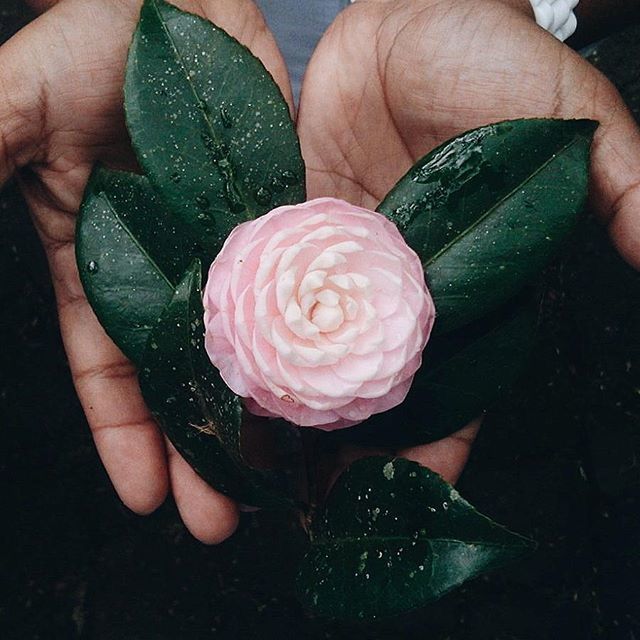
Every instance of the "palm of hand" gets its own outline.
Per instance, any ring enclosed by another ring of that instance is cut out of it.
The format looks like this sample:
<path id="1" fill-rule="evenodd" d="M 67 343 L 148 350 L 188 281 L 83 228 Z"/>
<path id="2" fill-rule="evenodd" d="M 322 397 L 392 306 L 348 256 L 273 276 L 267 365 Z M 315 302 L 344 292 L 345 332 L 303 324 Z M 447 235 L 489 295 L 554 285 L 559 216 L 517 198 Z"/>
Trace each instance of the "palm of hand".
<path id="1" fill-rule="evenodd" d="M 238 518 L 236 504 L 207 486 L 162 436 L 141 397 L 134 368 L 104 333 L 86 300 L 76 270 L 74 244 L 75 217 L 93 164 L 98 161 L 122 168 L 135 167 L 124 124 L 122 98 L 124 64 L 130 39 L 139 15 L 139 3 L 135 0 L 64 0 L 39 17 L 0 50 L 1 68 L 13 70 L 20 78 L 0 78 L 0 93 L 7 79 L 10 127 L 6 136 L 0 135 L 0 151 L 6 151 L 6 167 L 0 156 L 0 185 L 16 165 L 23 189 L 47 253 L 58 305 L 61 330 L 76 387 L 102 459 L 121 499 L 137 513 L 150 513 L 163 501 L 170 486 L 183 519 L 196 536 L 207 542 L 219 542 L 234 531 Z M 180 7 L 202 14 L 228 30 L 258 54 L 277 80 L 288 90 L 288 79 L 280 53 L 251 0 L 220 0 L 214 4 L 193 0 L 183 0 Z M 0 106 L 0 126 L 5 115 Z"/>
<path id="2" fill-rule="evenodd" d="M 466 130 L 500 120 L 528 117 L 594 118 L 602 123 L 594 146 L 592 199 L 604 217 L 609 215 L 612 238 L 629 261 L 640 267 L 640 228 L 635 211 L 639 204 L 637 159 L 640 140 L 637 129 L 615 89 L 592 66 L 540 28 L 528 16 L 498 2 L 479 0 L 451 3 L 434 0 L 366 0 L 354 4 L 337 17 L 315 51 L 305 77 L 298 120 L 298 129 L 306 162 L 309 197 L 332 195 L 374 210 L 398 179 L 421 157 L 442 142 Z M 453 482 L 464 467 L 479 421 L 475 421 L 465 429 L 436 443 L 398 452 L 432 468 Z"/>
<path id="3" fill-rule="evenodd" d="M 629 234 L 627 221 L 634 197 L 632 161 L 639 137 L 628 116 L 608 113 L 612 106 L 619 111 L 621 101 L 596 72 L 516 12 L 482 1 L 482 8 L 469 1 L 446 7 L 434 1 L 369 1 L 356 4 L 338 18 L 315 53 L 303 89 L 298 128 L 308 169 L 309 197 L 332 195 L 373 209 L 408 166 L 437 143 L 465 129 L 499 119 L 537 115 L 595 117 L 608 124 L 595 149 L 596 195 L 604 211 L 615 200 L 618 211 L 611 229 L 621 249 L 630 255 L 639 234 Z M 87 304 L 77 277 L 73 245 L 74 219 L 92 164 L 98 160 L 126 166 L 133 162 L 123 124 L 121 87 L 127 46 L 137 18 L 138 3 L 132 0 L 104 3 L 94 0 L 65 0 L 23 31 L 2 53 L 3 66 L 25 74 L 18 85 L 31 97 L 14 110 L 29 124 L 26 146 L 24 132 L 4 141 L 11 164 L 31 166 L 30 175 L 23 174 L 25 192 L 48 253 L 59 306 L 62 333 L 79 394 L 106 467 L 122 500 L 137 512 L 150 512 L 163 500 L 170 484 L 183 518 L 196 537 L 211 542 L 222 540 L 236 527 L 237 506 L 204 484 L 170 445 L 166 446 L 140 395 L 134 369 L 105 335 Z M 289 97 L 287 75 L 275 44 L 251 0 L 221 0 L 214 5 L 196 0 L 186 0 L 179 5 L 207 16 L 244 41 L 264 62 Z M 464 464 L 475 429 L 474 425 L 459 435 L 403 454 L 428 464 L 453 480 Z M 550 79 L 546 69 L 562 63 L 563 72 Z M 606 167 L 598 171 L 598 154 L 607 160 Z M 20 61 L 33 48 L 36 60 Z M 612 161 L 611 148 L 623 140 Z"/>
<path id="4" fill-rule="evenodd" d="M 368 0 L 358 2 L 338 16 L 316 50 L 304 81 L 299 118 L 299 130 L 307 165 L 310 197 L 330 193 L 367 207 L 375 207 L 399 178 L 417 159 L 445 140 L 468 129 L 501 120 L 525 117 L 592 118 L 600 122 L 593 149 L 591 200 L 604 218 L 610 219 L 612 239 L 629 262 L 640 264 L 638 247 L 640 228 L 635 211 L 638 205 L 640 176 L 637 166 L 640 133 L 614 87 L 590 64 L 537 26 L 529 16 L 494 0 L 470 0 L 448 3 L 437 0 Z"/>

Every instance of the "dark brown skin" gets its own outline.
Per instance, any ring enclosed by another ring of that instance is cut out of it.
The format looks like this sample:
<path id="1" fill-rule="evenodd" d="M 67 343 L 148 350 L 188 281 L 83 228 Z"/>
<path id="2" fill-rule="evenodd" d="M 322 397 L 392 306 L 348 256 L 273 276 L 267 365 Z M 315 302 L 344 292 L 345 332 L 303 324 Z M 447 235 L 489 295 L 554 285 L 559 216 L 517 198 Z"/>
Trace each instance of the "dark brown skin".
<path id="1" fill-rule="evenodd" d="M 591 117 L 603 123 L 595 138 L 592 168 L 592 203 L 609 227 L 613 242 L 629 262 L 640 267 L 640 134 L 617 92 L 598 71 L 534 24 L 528 0 L 361 0 L 337 17 L 315 52 L 304 83 L 298 126 L 308 170 L 309 197 L 332 195 L 372 208 L 413 162 L 439 142 L 466 129 L 502 119 L 528 116 Z M 0 49 L 0 185 L 17 172 L 47 253 L 58 302 L 61 329 L 74 380 L 103 462 L 122 501 L 137 513 L 151 513 L 171 490 L 187 527 L 203 542 L 214 543 L 226 539 L 237 526 L 237 505 L 206 485 L 161 435 L 140 395 L 135 370 L 103 332 L 85 298 L 76 271 L 73 242 L 75 218 L 91 167 L 97 159 L 126 167 L 133 162 L 124 128 L 121 93 L 126 52 L 139 10 L 139 0 L 33 0 L 39 10 L 55 4 Z M 244 42 L 265 63 L 290 101 L 291 92 L 283 61 L 261 15 L 250 0 L 184 0 L 175 4 L 210 18 Z M 432 467 L 454 482 L 464 466 L 478 426 L 478 422 L 439 442 L 398 453 Z M 345 450 L 340 465 L 363 452 Z"/>
<path id="2" fill-rule="evenodd" d="M 123 73 L 127 50 L 139 13 L 140 2 L 127 0 L 63 0 L 44 13 L 0 48 L 0 185 L 17 169 L 23 189 L 47 254 L 58 304 L 61 331 L 78 395 L 81 401 L 103 463 L 122 501 L 135 512 L 146 515 L 158 507 L 171 489 L 184 522 L 195 536 L 208 544 L 222 541 L 236 529 L 238 517 L 237 504 L 207 486 L 163 437 L 141 397 L 135 369 L 105 334 L 88 304 L 79 281 L 74 254 L 75 218 L 92 165 L 97 159 L 126 166 L 132 160 L 123 120 L 122 101 Z M 178 5 L 203 15 L 230 31 L 260 57 L 290 99 L 288 76 L 278 50 L 256 7 L 248 0 L 217 0 L 213 2 L 186 0 Z"/>

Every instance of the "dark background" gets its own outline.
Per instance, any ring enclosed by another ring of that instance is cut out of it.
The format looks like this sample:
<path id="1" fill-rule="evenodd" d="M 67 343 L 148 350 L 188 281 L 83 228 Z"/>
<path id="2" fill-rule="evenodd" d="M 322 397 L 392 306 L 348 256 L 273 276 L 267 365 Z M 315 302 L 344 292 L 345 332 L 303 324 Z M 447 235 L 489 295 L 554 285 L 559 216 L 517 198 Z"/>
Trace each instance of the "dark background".
<path id="1" fill-rule="evenodd" d="M 589 221 L 576 233 L 561 263 L 551 269 L 539 344 L 520 383 L 486 421 L 460 485 L 461 492 L 483 512 L 540 542 L 540 549 L 530 560 L 470 583 L 436 604 L 413 614 L 373 626 L 354 627 L 308 618 L 296 603 L 290 585 L 304 543 L 294 526 L 275 513 L 245 514 L 239 532 L 228 542 L 210 549 L 194 541 L 182 525 L 171 500 L 150 518 L 135 517 L 119 503 L 101 466 L 73 390 L 58 331 L 54 301 L 43 254 L 17 190 L 10 184 L 0 196 L 0 639 L 89 638 L 93 640 L 236 638 L 394 638 L 446 640 L 640 639 L 640 339 L 640 277 L 617 258 L 599 225 Z M 615 82 L 640 117 L 640 28 L 636 27 L 603 41 L 591 53 L 591 59 Z M 10 0 L 0 10 L 0 42 L 26 19 Z"/>

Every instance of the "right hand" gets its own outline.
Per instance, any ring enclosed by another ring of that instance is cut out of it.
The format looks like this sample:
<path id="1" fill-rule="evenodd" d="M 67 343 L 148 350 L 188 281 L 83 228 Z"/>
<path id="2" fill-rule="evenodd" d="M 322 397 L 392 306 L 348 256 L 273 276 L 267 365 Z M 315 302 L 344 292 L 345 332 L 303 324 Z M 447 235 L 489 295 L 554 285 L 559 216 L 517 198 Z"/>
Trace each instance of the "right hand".
<path id="1" fill-rule="evenodd" d="M 17 174 L 47 255 L 56 294 L 61 331 L 75 385 L 103 463 L 122 501 L 136 513 L 147 514 L 160 505 L 171 488 L 184 523 L 199 540 L 211 543 L 221 541 L 234 531 L 238 517 L 237 506 L 228 498 L 210 488 L 163 437 L 141 397 L 135 369 L 103 331 L 85 298 L 76 267 L 74 249 L 75 219 L 92 166 L 98 161 L 122 168 L 135 166 L 124 124 L 122 88 L 126 55 L 142 2 L 138 0 L 36 0 L 39 9 L 54 5 L 0 48 L 0 187 L 13 175 Z M 273 74 L 291 104 L 288 74 L 271 34 L 252 0 L 183 0 L 178 6 L 213 20 L 250 48 Z"/>
<path id="2" fill-rule="evenodd" d="M 467 130 L 505 119 L 528 117 L 593 118 L 601 122 L 593 143 L 591 171 L 591 204 L 608 224 L 611 237 L 620 254 L 640 269 L 640 131 L 617 91 L 591 64 L 536 25 L 528 0 L 359 0 L 340 13 L 316 47 L 304 79 L 298 125 L 306 165 L 309 198 L 330 195 L 373 210 L 403 174 L 420 158 L 446 140 Z M 476 420 L 462 431 L 436 442 L 397 452 L 454 481 L 464 468 L 478 425 Z"/>

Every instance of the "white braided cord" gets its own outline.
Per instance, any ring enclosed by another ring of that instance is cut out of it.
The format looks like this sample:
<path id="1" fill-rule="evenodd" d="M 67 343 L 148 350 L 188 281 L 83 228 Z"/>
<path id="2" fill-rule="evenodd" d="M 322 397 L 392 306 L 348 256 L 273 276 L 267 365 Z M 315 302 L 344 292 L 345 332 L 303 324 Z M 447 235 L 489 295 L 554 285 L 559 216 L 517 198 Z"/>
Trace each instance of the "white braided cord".
<path id="1" fill-rule="evenodd" d="M 575 32 L 577 24 L 576 16 L 573 11 L 579 0 L 530 0 L 535 16 L 537 24 L 549 32 L 561 41 L 565 40 Z"/>

